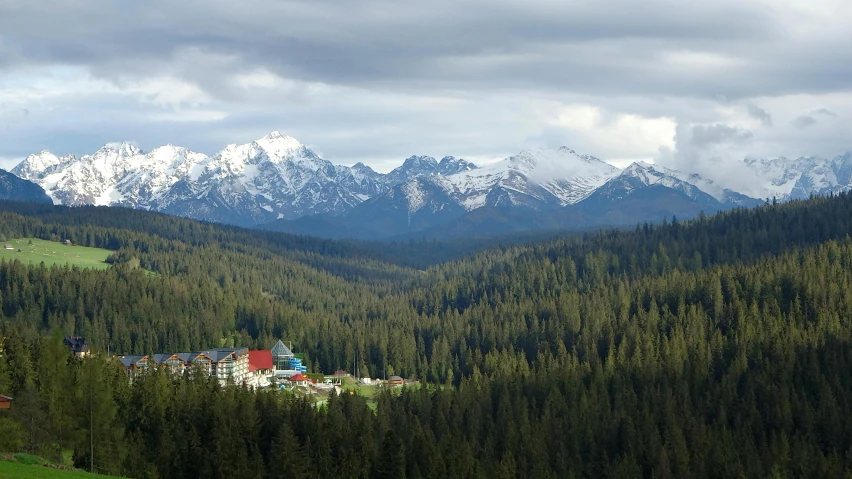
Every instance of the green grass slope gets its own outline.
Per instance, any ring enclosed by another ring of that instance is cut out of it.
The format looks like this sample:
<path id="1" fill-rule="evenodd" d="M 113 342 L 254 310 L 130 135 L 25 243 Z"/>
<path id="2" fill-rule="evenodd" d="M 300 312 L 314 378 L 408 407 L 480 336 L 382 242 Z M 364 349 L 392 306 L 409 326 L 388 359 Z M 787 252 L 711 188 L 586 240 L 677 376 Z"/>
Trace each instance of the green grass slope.
<path id="1" fill-rule="evenodd" d="M 0 259 L 5 259 L 11 261 L 16 259 L 25 264 L 37 264 L 44 262 L 46 266 L 57 265 L 71 265 L 85 268 L 106 269 L 110 265 L 105 262 L 111 251 L 104 249 L 71 245 L 67 245 L 57 242 L 40 239 L 21 238 L 0 242 Z M 15 248 L 11 250 L 5 249 L 5 244 L 10 244 Z"/>
<path id="2" fill-rule="evenodd" d="M 26 456 L 24 461 L 19 462 L 17 459 L 0 459 L 0 479 L 83 479 L 87 478 L 94 479 L 108 479 L 116 477 L 88 473 L 80 471 L 68 470 L 59 469 L 45 466 L 43 460 L 39 461 L 31 461 L 36 456 Z"/>

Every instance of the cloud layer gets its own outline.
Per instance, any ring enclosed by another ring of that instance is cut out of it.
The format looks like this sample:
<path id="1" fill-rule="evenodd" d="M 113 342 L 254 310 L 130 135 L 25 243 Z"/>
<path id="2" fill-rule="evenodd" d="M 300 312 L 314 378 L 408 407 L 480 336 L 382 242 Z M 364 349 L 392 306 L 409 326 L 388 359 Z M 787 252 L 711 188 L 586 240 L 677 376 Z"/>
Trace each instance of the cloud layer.
<path id="1" fill-rule="evenodd" d="M 566 146 L 616 162 L 647 159 L 678 162 L 729 161 L 739 155 L 833 155 L 852 147 L 848 135 L 852 110 L 852 10 L 844 0 L 773 2 L 768 0 L 699 2 L 675 0 L 541 1 L 480 0 L 419 2 L 378 0 L 324 1 L 220 0 L 150 1 L 142 2 L 46 0 L 10 0 L 0 3 L 0 158 L 17 158 L 44 148 L 61 153 L 86 153 L 108 141 L 133 140 L 148 149 L 170 141 L 212 154 L 226 143 L 250 141 L 272 130 L 282 130 L 311 145 L 332 161 L 351 164 L 359 160 L 383 169 L 411 154 L 453 155 L 485 159 L 507 155 L 527 146 Z"/>

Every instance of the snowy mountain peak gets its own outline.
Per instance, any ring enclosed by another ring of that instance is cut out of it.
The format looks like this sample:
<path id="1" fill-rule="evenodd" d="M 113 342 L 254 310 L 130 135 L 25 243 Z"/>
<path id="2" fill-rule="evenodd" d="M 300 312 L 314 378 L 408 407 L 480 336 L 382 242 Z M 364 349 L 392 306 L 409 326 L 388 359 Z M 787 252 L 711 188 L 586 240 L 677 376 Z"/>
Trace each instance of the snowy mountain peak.
<path id="1" fill-rule="evenodd" d="M 268 134 L 263 137 L 262 139 L 270 140 L 274 140 L 288 138 L 292 138 L 288 135 L 284 135 L 278 130 L 274 130 Z"/>
<path id="2" fill-rule="evenodd" d="M 649 177 L 658 177 L 663 175 L 663 173 L 657 171 L 653 165 L 643 162 L 633 162 L 620 173 L 620 176 L 630 176 L 640 178 L 648 185 Z"/>
<path id="3" fill-rule="evenodd" d="M 10 172 L 23 179 L 33 179 L 41 177 L 49 171 L 71 161 L 76 160 L 72 154 L 64 157 L 59 157 L 46 149 L 37 154 L 32 154 L 28 156 L 20 163 L 10 171 Z"/>
<path id="4" fill-rule="evenodd" d="M 437 174 L 446 176 L 472 170 L 477 168 L 476 165 L 463 159 L 460 159 L 453 156 L 444 156 L 437 165 L 435 171 Z"/>
<path id="5" fill-rule="evenodd" d="M 270 160 L 278 162 L 285 160 L 297 158 L 306 158 L 316 159 L 320 158 L 296 139 L 290 136 L 286 136 L 277 131 L 275 131 L 252 143 L 257 145 L 265 151 Z"/>
<path id="6" fill-rule="evenodd" d="M 130 157 L 143 153 L 134 143 L 128 142 L 112 142 L 106 144 L 99 149 L 93 156 L 96 156 L 100 154 L 117 154 L 121 157 Z"/>
<path id="7" fill-rule="evenodd" d="M 581 177 L 611 177 L 619 172 L 616 168 L 594 157 L 586 155 L 579 155 L 573 150 L 564 147 L 556 150 L 540 148 L 523 150 L 517 155 L 506 160 L 508 167 L 517 170 L 536 182 L 543 183 L 564 178 Z"/>
<path id="8" fill-rule="evenodd" d="M 713 196 L 700 189 L 692 183 L 683 180 L 677 176 L 683 174 L 644 162 L 634 162 L 624 169 L 615 177 L 605 183 L 590 196 L 590 201 L 594 204 L 603 204 L 607 202 L 624 200 L 640 191 L 649 191 L 645 188 L 651 186 L 668 188 L 684 195 L 697 204 L 699 208 L 711 210 L 719 208 L 720 202 Z"/>
<path id="9" fill-rule="evenodd" d="M 428 156 L 416 155 L 412 155 L 404 161 L 402 168 L 423 167 L 429 167 L 433 168 L 437 167 L 438 163 L 434 157 Z"/>
<path id="10" fill-rule="evenodd" d="M 284 135 L 278 131 L 274 131 L 255 141 L 259 143 L 275 143 L 283 146 L 287 146 L 293 149 L 297 149 L 303 146 L 301 142 L 289 135 Z"/>
<path id="11" fill-rule="evenodd" d="M 404 183 L 410 179 L 422 176 L 430 176 L 436 173 L 438 167 L 438 163 L 435 158 L 428 156 L 414 155 L 405 159 L 402 165 L 396 168 L 384 176 L 385 183 L 389 186 L 398 185 Z"/>
<path id="12" fill-rule="evenodd" d="M 549 204 L 563 206 L 576 203 L 590 194 L 596 188 L 618 173 L 616 168 L 592 157 L 582 157 L 569 150 L 529 149 L 502 161 L 444 177 L 440 182 L 449 195 L 468 211 L 484 206 L 524 205 L 528 206 Z"/>

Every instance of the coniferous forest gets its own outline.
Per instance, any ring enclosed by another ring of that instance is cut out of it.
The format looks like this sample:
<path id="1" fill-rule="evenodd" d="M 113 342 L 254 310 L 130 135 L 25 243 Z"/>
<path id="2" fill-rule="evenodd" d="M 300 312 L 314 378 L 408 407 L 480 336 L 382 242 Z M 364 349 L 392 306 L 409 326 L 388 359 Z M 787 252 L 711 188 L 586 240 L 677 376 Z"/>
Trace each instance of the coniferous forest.
<path id="1" fill-rule="evenodd" d="M 0 261 L 0 393 L 15 397 L 15 408 L 0 414 L 0 451 L 26 451 L 50 458 L 70 449 L 81 468 L 94 461 L 99 472 L 138 478 L 359 478 L 502 478 L 695 477 L 718 478 L 852 477 L 852 194 L 840 194 L 649 225 L 521 242 L 490 242 L 477 252 L 471 245 L 412 242 L 379 245 L 331 241 L 234 228 L 118 208 L 72 207 L 0 202 L 0 233 L 5 239 L 34 237 L 110 249 L 113 266 L 105 271 Z M 104 351 L 121 354 L 203 349 L 225 345 L 267 348 L 280 337 L 292 341 L 313 370 L 351 369 L 356 354 L 363 375 L 397 374 L 428 385 L 382 393 L 374 412 L 360 395 L 333 397 L 322 407 L 279 391 L 258 391 L 154 371 L 129 383 L 119 363 Z M 61 338 L 70 334 L 85 336 L 97 354 L 84 360 L 70 358 Z"/>

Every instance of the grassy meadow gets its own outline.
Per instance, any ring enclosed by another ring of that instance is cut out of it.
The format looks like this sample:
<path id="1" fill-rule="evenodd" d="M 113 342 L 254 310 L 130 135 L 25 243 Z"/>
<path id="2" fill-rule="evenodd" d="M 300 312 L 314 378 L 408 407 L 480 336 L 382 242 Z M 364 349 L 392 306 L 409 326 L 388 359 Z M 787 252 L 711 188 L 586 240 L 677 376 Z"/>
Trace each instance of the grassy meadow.
<path id="1" fill-rule="evenodd" d="M 81 471 L 60 469 L 44 466 L 48 463 L 42 458 L 25 454 L 18 454 L 14 455 L 5 455 L 0 458 L 0 479 L 108 479 L 114 476 L 107 476 L 87 473 Z"/>
<path id="2" fill-rule="evenodd" d="M 111 266 L 105 262 L 110 253 L 110 250 L 72 245 L 67 245 L 57 242 L 33 238 L 22 238 L 0 242 L 0 259 L 11 261 L 16 259 L 25 264 L 31 264 L 35 265 L 44 262 L 46 266 L 57 265 L 71 265 L 86 268 L 105 269 Z M 4 247 L 8 244 L 14 247 L 10 250 Z"/>

